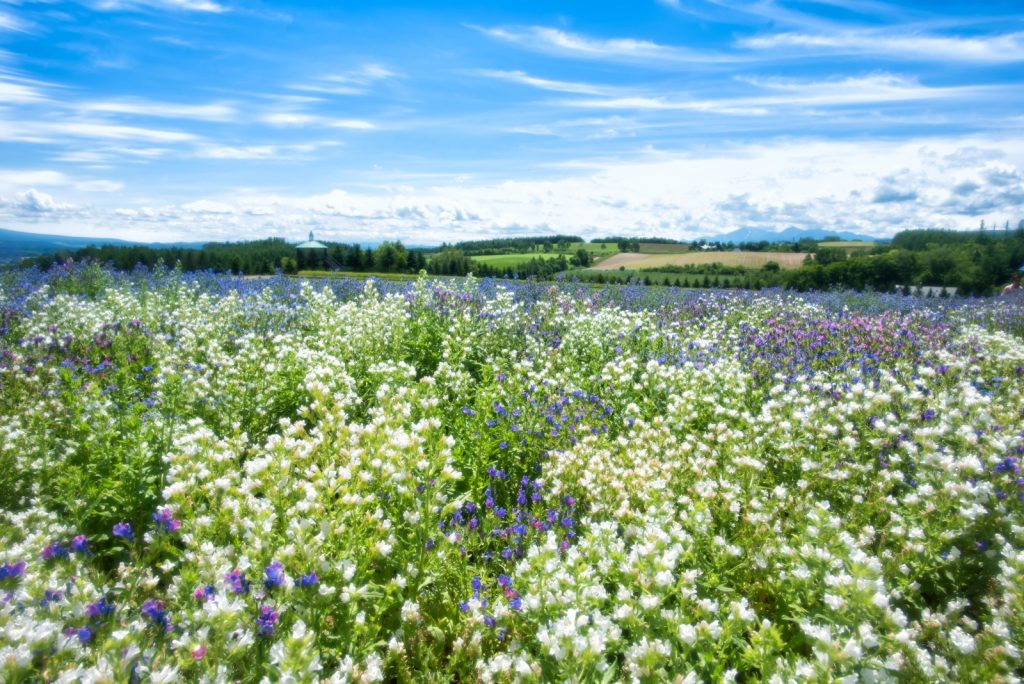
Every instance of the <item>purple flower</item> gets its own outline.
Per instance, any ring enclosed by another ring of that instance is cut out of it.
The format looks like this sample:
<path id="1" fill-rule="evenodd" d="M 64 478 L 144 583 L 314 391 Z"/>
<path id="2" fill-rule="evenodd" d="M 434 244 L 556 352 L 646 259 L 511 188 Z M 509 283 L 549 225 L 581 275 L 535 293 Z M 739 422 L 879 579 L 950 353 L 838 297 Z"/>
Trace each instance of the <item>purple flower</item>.
<path id="1" fill-rule="evenodd" d="M 208 601 L 215 597 L 216 593 L 215 587 L 212 585 L 207 585 L 197 588 L 193 594 L 196 599 L 200 601 Z"/>
<path id="2" fill-rule="evenodd" d="M 245 578 L 243 574 L 237 567 L 225 575 L 225 581 L 234 593 L 239 594 L 244 594 L 248 592 L 250 585 L 249 581 Z"/>
<path id="3" fill-rule="evenodd" d="M 104 596 L 99 601 L 89 604 L 86 608 L 86 613 L 88 617 L 95 619 L 101 619 L 109 616 L 114 613 L 115 609 L 114 604 L 108 602 Z"/>
<path id="4" fill-rule="evenodd" d="M 131 541 L 134 539 L 134 535 L 131 526 L 128 522 L 121 522 L 114 525 L 112 532 L 114 536 Z"/>
<path id="5" fill-rule="evenodd" d="M 314 586 L 319 583 L 319 579 L 317 574 L 315 571 L 311 571 L 310 573 L 300 576 L 299 584 L 301 588 L 306 588 Z"/>
<path id="6" fill-rule="evenodd" d="M 265 577 L 264 584 L 268 589 L 278 587 L 284 584 L 285 580 L 285 575 L 281 561 L 274 561 L 264 569 Z"/>
<path id="7" fill-rule="evenodd" d="M 71 540 L 70 547 L 73 552 L 81 554 L 85 554 L 89 552 L 88 545 L 88 538 L 84 535 L 77 535 Z"/>
<path id="8" fill-rule="evenodd" d="M 143 605 L 140 610 L 141 614 L 156 626 L 170 630 L 170 625 L 164 605 L 162 601 L 154 599 L 148 599 Z"/>
<path id="9" fill-rule="evenodd" d="M 0 581 L 21 577 L 24 573 L 26 562 L 23 560 L 15 562 L 8 562 L 1 566 L 0 567 Z"/>
<path id="10" fill-rule="evenodd" d="M 85 644 L 92 640 L 93 636 L 92 630 L 88 627 L 83 627 L 77 630 L 77 636 L 79 640 L 82 644 Z"/>
<path id="11" fill-rule="evenodd" d="M 166 507 L 162 507 L 153 514 L 153 519 L 157 524 L 158 531 L 169 533 L 177 532 L 181 527 L 181 521 L 177 519 L 173 518 L 173 514 L 170 508 Z"/>
<path id="12" fill-rule="evenodd" d="M 279 612 L 274 610 L 271 606 L 260 606 L 260 613 L 256 620 L 259 635 L 268 637 L 273 636 L 275 626 L 279 618 Z"/>
<path id="13" fill-rule="evenodd" d="M 520 597 L 516 596 L 509 601 L 509 605 L 513 610 L 519 612 L 522 608 L 522 601 Z"/>
<path id="14" fill-rule="evenodd" d="M 55 542 L 43 548 L 41 555 L 44 560 L 49 560 L 59 558 L 66 558 L 70 555 L 68 549 L 59 542 Z"/>

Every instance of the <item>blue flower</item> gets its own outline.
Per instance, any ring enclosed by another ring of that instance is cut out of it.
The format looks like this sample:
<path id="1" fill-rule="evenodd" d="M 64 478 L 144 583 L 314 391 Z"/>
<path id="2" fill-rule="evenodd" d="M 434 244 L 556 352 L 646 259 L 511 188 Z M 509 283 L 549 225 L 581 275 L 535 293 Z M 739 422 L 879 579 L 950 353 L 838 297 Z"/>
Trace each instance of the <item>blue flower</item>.
<path id="1" fill-rule="evenodd" d="M 285 581 L 285 575 L 281 561 L 274 561 L 265 568 L 265 577 L 264 584 L 268 589 L 281 586 Z"/>
<path id="2" fill-rule="evenodd" d="M 300 576 L 299 585 L 303 588 L 307 588 L 315 585 L 319 583 L 319 579 L 317 574 L 315 571 L 311 571 L 310 573 Z"/>
<path id="3" fill-rule="evenodd" d="M 158 530 L 167 533 L 177 532 L 181 527 L 181 521 L 173 517 L 173 513 L 170 508 L 164 507 L 153 513 L 153 519 L 157 524 Z"/>
<path id="4" fill-rule="evenodd" d="M 77 535 L 71 540 L 70 546 L 72 551 L 79 554 L 87 554 L 89 550 L 88 547 L 88 538 L 84 535 Z"/>
<path id="5" fill-rule="evenodd" d="M 15 562 L 8 562 L 0 566 L 0 581 L 8 579 L 14 579 L 22 576 L 26 567 L 26 562 L 23 560 Z"/>
<path id="6" fill-rule="evenodd" d="M 59 542 L 55 542 L 43 548 L 41 555 L 44 560 L 49 560 L 59 558 L 66 558 L 70 555 L 68 549 Z"/>
<path id="7" fill-rule="evenodd" d="M 115 537 L 123 538 L 129 541 L 134 540 L 134 535 L 131 526 L 128 522 L 121 522 L 114 525 L 112 532 Z"/>
<path id="8" fill-rule="evenodd" d="M 99 601 L 88 605 L 86 608 L 86 615 L 91 618 L 96 619 L 102 619 L 114 613 L 115 609 L 114 604 L 108 602 L 105 597 L 101 597 Z"/>
<path id="9" fill-rule="evenodd" d="M 249 592 L 250 583 L 239 569 L 235 568 L 225 576 L 225 580 L 234 593 L 239 594 L 243 594 Z"/>
<path id="10" fill-rule="evenodd" d="M 267 637 L 273 636 L 276 623 L 278 622 L 279 616 L 279 612 L 274 610 L 271 606 L 260 606 L 260 612 L 256 620 L 259 635 Z"/>
<path id="11" fill-rule="evenodd" d="M 167 612 L 162 601 L 154 599 L 148 599 L 143 605 L 140 610 L 141 614 L 152 622 L 155 626 L 160 627 L 169 631 L 171 626 L 167 616 Z"/>

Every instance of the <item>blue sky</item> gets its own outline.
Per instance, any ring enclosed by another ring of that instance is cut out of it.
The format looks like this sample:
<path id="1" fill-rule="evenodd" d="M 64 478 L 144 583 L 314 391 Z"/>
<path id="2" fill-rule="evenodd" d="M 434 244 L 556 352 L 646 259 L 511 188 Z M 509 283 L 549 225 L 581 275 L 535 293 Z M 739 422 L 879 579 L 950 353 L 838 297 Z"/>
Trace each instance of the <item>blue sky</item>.
<path id="1" fill-rule="evenodd" d="M 1024 9 L 1015 1 L 890 3 L 878 0 L 635 0 L 618 3 L 536 2 L 254 2 L 250 0 L 0 0 L 0 226 L 42 232 L 155 240 L 301 238 L 312 228 L 323 238 L 369 242 L 393 237 L 417 244 L 500 235 L 567 233 L 588 236 L 627 234 L 693 238 L 740 228 L 822 227 L 881 236 L 914 227 L 968 228 L 1024 220 Z"/>

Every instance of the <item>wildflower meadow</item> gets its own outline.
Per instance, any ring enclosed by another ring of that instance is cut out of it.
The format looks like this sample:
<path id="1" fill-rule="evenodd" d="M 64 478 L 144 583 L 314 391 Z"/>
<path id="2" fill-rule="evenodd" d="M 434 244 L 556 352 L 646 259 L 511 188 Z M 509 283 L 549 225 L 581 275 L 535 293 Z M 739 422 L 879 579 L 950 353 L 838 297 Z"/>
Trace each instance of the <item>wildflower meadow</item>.
<path id="1" fill-rule="evenodd" d="M 86 264 L 0 273 L 0 680 L 72 682 L 184 681 L 967 682 L 1019 681 L 1024 643 L 1024 305 L 993 299 L 918 299 L 884 294 L 707 291 L 424 277 L 415 281 L 248 279 L 156 269 L 122 274 Z"/>

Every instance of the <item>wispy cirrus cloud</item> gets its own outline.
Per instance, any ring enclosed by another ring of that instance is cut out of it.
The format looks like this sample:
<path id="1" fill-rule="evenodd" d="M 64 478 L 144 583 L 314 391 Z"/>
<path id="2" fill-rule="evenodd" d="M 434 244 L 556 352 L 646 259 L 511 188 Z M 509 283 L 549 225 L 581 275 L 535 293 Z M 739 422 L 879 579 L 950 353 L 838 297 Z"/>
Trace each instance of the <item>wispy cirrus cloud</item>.
<path id="1" fill-rule="evenodd" d="M 364 95 L 370 92 L 372 86 L 377 83 L 399 77 L 398 73 L 383 65 L 374 63 L 366 63 L 355 69 L 349 71 L 324 75 L 314 78 L 310 82 L 293 84 L 287 87 L 295 90 L 328 95 Z"/>
<path id="2" fill-rule="evenodd" d="M 360 119 L 337 118 L 301 112 L 276 112 L 264 115 L 259 119 L 263 122 L 274 126 L 287 127 L 321 127 L 356 130 L 372 130 L 378 127 L 374 123 Z"/>
<path id="3" fill-rule="evenodd" d="M 137 10 L 143 8 L 161 9 L 183 11 L 213 13 L 223 13 L 229 11 L 228 7 L 212 0 L 99 0 L 89 4 L 93 9 L 109 11 L 130 10 Z"/>
<path id="4" fill-rule="evenodd" d="M 52 85 L 38 80 L 26 77 L 16 71 L 0 65 L 0 105 L 25 104 L 43 103 L 51 99 L 46 90 L 53 88 Z M 0 52 L 0 58 L 8 53 Z"/>
<path id="5" fill-rule="evenodd" d="M 29 32 L 31 28 L 30 24 L 21 19 L 9 12 L 0 11 L 0 32 L 4 31 L 17 32 Z"/>
<path id="6" fill-rule="evenodd" d="M 514 27 L 485 27 L 466 25 L 483 35 L 533 51 L 580 59 L 629 62 L 673 64 L 703 62 L 731 62 L 743 59 L 733 55 L 699 52 L 675 46 L 660 44 L 652 41 L 629 38 L 595 38 L 544 26 Z"/>
<path id="7" fill-rule="evenodd" d="M 739 47 L 754 50 L 790 50 L 806 52 L 825 52 L 884 56 L 892 58 L 948 62 L 1009 63 L 1024 61 L 1024 32 L 975 37 L 945 36 L 906 32 L 839 31 L 831 33 L 779 33 L 743 38 L 736 43 Z"/>
<path id="8" fill-rule="evenodd" d="M 157 129 L 92 121 L 50 121 L 4 120 L 0 119 L 0 138 L 10 141 L 54 143 L 69 138 L 130 141 L 156 143 L 174 143 L 198 140 L 198 135 L 181 131 Z"/>
<path id="9" fill-rule="evenodd" d="M 40 187 L 69 189 L 84 192 L 114 192 L 124 187 L 120 181 L 106 179 L 86 178 L 71 176 L 59 171 L 44 169 L 2 169 L 0 173 L 0 191 L 23 193 L 35 190 Z"/>
<path id="10" fill-rule="evenodd" d="M 193 156 L 199 158 L 217 160 L 276 160 L 299 157 L 313 153 L 325 147 L 333 147 L 340 144 L 336 141 L 317 141 L 315 142 L 283 145 L 279 144 L 249 145 L 236 146 L 217 144 L 203 144 L 194 149 Z"/>
<path id="11" fill-rule="evenodd" d="M 474 72 L 478 75 L 490 78 L 524 85 L 547 91 L 589 95 L 611 95 L 622 94 L 626 89 L 611 86 L 540 78 L 518 70 L 510 71 L 482 69 Z"/>
<path id="12" fill-rule="evenodd" d="M 972 97 L 987 91 L 985 86 L 934 87 L 923 85 L 914 79 L 888 74 L 878 74 L 868 76 L 819 81 L 802 81 L 786 79 L 747 78 L 739 80 L 771 93 L 727 98 L 703 99 L 676 98 L 650 95 L 612 98 L 564 100 L 561 104 L 584 108 L 711 112 L 721 114 L 744 115 L 765 115 L 776 109 L 799 107 L 817 107 L 844 106 Z"/>
<path id="13" fill-rule="evenodd" d="M 77 105 L 77 109 L 84 112 L 159 118 L 166 118 L 224 122 L 236 119 L 239 111 L 234 107 L 223 103 L 205 104 L 186 104 L 162 102 L 134 98 L 113 100 L 85 102 Z"/>

